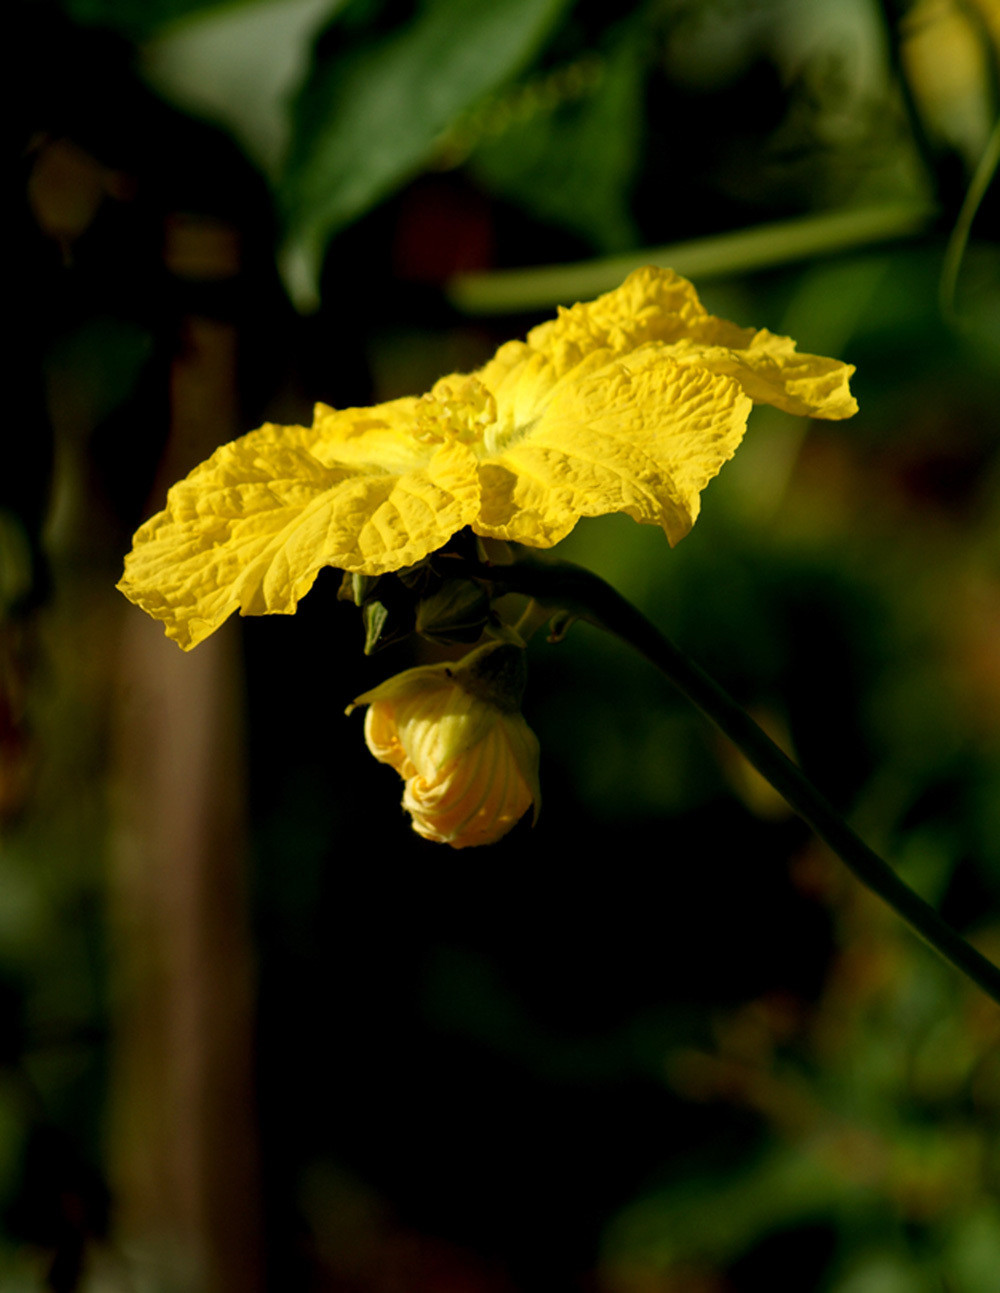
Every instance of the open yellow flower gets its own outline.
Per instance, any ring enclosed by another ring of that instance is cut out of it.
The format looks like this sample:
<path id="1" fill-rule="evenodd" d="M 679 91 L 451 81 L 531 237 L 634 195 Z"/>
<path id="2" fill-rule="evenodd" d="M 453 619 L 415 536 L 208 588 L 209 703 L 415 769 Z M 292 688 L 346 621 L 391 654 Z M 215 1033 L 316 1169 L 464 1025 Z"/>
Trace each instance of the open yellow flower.
<path id="1" fill-rule="evenodd" d="M 567 535 L 579 518 L 617 512 L 663 528 L 671 545 L 687 534 L 698 514 L 701 491 L 736 450 L 753 402 L 767 402 L 794 414 L 843 419 L 857 410 L 848 385 L 853 368 L 831 359 L 797 353 L 791 339 L 737 326 L 706 313 L 690 283 L 669 270 L 649 268 L 634 272 L 621 287 L 535 328 L 524 342 L 509 342 L 478 372 L 441 378 L 427 395 L 338 411 L 319 403 L 311 427 L 266 425 L 222 447 L 169 491 L 165 508 L 138 529 L 119 589 L 165 626 L 167 634 L 188 650 L 233 614 L 292 613 L 324 565 L 375 576 L 414 565 L 468 525 L 475 533 L 547 549 Z"/>
<path id="2" fill-rule="evenodd" d="M 523 649 L 504 643 L 490 643 L 472 652 L 459 663 L 422 666 L 405 671 L 357 698 L 347 711 L 366 704 L 365 739 L 375 758 L 394 767 L 406 783 L 402 804 L 411 817 L 414 830 L 424 838 L 458 848 L 495 842 L 508 832 L 534 803 L 536 818 L 540 802 L 538 742 L 518 710 L 523 681 Z"/>

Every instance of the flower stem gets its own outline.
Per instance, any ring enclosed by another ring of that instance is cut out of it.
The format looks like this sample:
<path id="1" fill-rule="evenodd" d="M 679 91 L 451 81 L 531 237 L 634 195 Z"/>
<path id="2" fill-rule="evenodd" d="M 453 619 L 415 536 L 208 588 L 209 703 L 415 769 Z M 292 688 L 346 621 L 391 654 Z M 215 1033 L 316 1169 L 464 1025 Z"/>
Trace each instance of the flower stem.
<path id="1" fill-rule="evenodd" d="M 932 225 L 937 209 L 925 200 L 911 200 L 855 209 L 827 212 L 643 250 L 637 253 L 568 264 L 461 274 L 451 280 L 446 289 L 451 302 L 466 315 L 497 315 L 545 309 L 595 296 L 616 287 L 629 272 L 649 264 L 670 266 L 687 277 L 701 280 L 768 268 L 917 235 Z"/>
<path id="2" fill-rule="evenodd" d="M 462 573 L 508 591 L 526 594 L 548 607 L 561 609 L 618 636 L 648 659 L 733 742 L 755 768 L 864 884 L 874 891 L 943 956 L 1000 1004 L 1000 970 L 971 946 L 858 837 L 815 786 L 711 676 L 674 646 L 647 618 L 597 575 L 570 563 L 520 559 L 508 566 L 466 566 Z"/>

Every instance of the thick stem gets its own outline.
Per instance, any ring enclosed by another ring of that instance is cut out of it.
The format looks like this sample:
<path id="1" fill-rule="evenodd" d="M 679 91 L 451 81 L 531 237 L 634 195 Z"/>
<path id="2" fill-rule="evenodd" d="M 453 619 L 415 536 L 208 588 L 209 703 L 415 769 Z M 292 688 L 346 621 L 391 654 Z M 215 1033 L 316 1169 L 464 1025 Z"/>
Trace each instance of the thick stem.
<path id="1" fill-rule="evenodd" d="M 800 770 L 715 681 L 668 640 L 648 619 L 598 576 L 571 564 L 521 560 L 506 566 L 467 566 L 461 573 L 488 582 L 507 591 L 527 594 L 546 606 L 563 609 L 614 634 L 641 653 L 685 694 L 730 740 L 861 881 L 880 896 L 930 944 L 1000 1004 L 1000 970 L 977 951 L 948 924 L 852 831 L 841 816 Z"/>

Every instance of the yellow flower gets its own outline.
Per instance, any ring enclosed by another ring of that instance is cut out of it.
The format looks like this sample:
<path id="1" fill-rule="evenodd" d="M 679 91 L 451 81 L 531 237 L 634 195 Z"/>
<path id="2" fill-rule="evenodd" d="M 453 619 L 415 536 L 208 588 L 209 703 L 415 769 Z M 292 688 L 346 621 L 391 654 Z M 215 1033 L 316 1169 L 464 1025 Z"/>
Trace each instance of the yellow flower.
<path id="1" fill-rule="evenodd" d="M 633 273 L 621 287 L 588 304 L 578 304 L 531 331 L 525 342 L 509 342 L 478 372 L 441 378 L 427 395 L 338 411 L 318 403 L 311 427 L 266 425 L 222 447 L 169 491 L 166 508 L 139 528 L 119 588 L 188 650 L 232 614 L 292 613 L 324 565 L 377 576 L 415 564 L 468 525 L 476 533 L 547 549 L 567 535 L 580 517 L 619 512 L 663 528 L 671 545 L 688 533 L 698 514 L 701 491 L 739 446 L 752 402 L 767 402 L 796 415 L 845 418 L 857 411 L 848 384 L 853 368 L 828 358 L 797 354 L 791 339 L 743 328 L 707 314 L 690 284 L 669 270 L 647 268 Z"/>
<path id="2" fill-rule="evenodd" d="M 365 739 L 375 758 L 394 767 L 406 783 L 402 804 L 411 817 L 414 830 L 425 838 L 458 848 L 495 842 L 508 832 L 534 803 L 536 819 L 540 802 L 538 778 L 539 744 L 518 709 L 523 685 L 523 648 L 504 643 L 490 643 L 469 654 L 459 663 L 424 666 L 407 670 L 355 699 L 347 712 L 366 704 Z"/>

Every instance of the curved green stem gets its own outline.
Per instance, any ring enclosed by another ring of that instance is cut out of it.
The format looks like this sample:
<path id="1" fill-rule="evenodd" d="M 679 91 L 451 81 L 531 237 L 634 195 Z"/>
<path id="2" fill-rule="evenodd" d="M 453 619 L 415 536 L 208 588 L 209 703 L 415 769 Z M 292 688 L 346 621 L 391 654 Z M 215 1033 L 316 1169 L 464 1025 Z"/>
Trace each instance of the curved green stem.
<path id="1" fill-rule="evenodd" d="M 548 607 L 562 609 L 622 638 L 661 671 L 729 738 L 759 772 L 864 884 L 880 896 L 942 955 L 1000 1004 L 1000 970 L 971 946 L 858 837 L 815 786 L 711 676 L 674 646 L 651 622 L 609 585 L 586 569 L 566 563 L 520 560 L 510 565 L 481 566 L 463 563 L 462 575 L 486 581 L 504 591 L 525 593 Z"/>
<path id="2" fill-rule="evenodd" d="M 954 321 L 956 317 L 955 301 L 959 272 L 976 213 L 1000 165 L 1000 118 L 998 118 L 973 176 L 947 245 L 942 265 L 939 293 L 942 312 L 947 319 Z"/>

